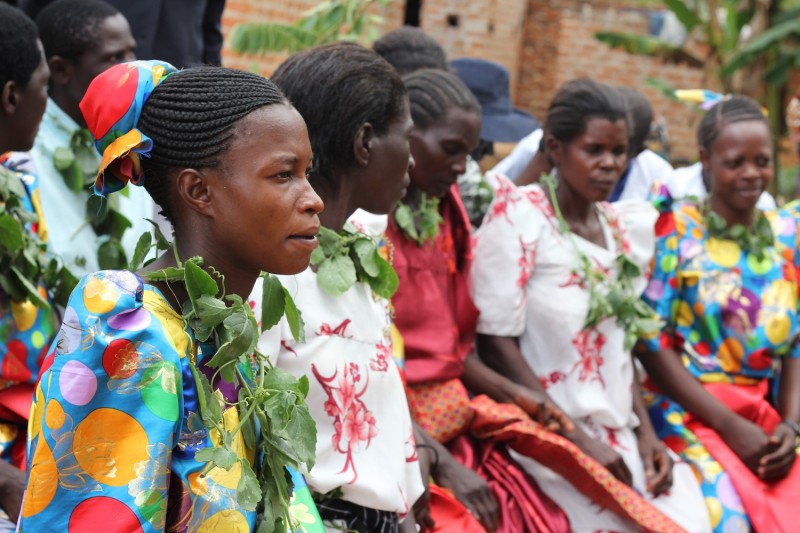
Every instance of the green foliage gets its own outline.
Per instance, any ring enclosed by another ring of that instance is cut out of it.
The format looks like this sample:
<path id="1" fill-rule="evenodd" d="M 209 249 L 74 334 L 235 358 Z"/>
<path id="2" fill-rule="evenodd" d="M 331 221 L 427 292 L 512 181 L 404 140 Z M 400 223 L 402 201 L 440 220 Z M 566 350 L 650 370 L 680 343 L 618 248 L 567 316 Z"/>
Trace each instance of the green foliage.
<path id="1" fill-rule="evenodd" d="M 641 269 L 622 252 L 614 260 L 616 274 L 610 274 L 598 267 L 594 263 L 578 246 L 556 200 L 557 179 L 551 175 L 542 175 L 541 182 L 548 188 L 552 206 L 559 223 L 559 229 L 562 234 L 566 235 L 579 261 L 579 266 L 572 272 L 579 277 L 581 286 L 589 293 L 589 308 L 583 326 L 584 330 L 592 329 L 606 319 L 612 319 L 625 331 L 624 346 L 626 350 L 631 349 L 639 338 L 651 335 L 660 330 L 663 325 L 654 312 L 640 297 L 634 288 L 634 281 L 642 275 Z M 618 239 L 617 248 L 623 249 Z"/>
<path id="2" fill-rule="evenodd" d="M 46 246 L 27 229 L 25 225 L 37 222 L 37 216 L 26 209 L 23 202 L 27 193 L 18 175 L 0 166 L 0 203 L 3 207 L 0 217 L 0 288 L 12 301 L 21 302 L 29 300 L 37 306 L 43 308 L 48 308 L 50 304 L 39 292 L 38 285 L 43 283 L 55 303 L 65 307 L 71 292 L 77 283 L 77 279 L 58 259 L 48 259 L 45 254 Z"/>
<path id="3" fill-rule="evenodd" d="M 320 245 L 311 256 L 311 264 L 317 267 L 317 282 L 321 289 L 328 294 L 335 297 L 344 293 L 358 281 L 366 282 L 376 295 L 389 299 L 397 289 L 399 282 L 396 272 L 389 262 L 381 256 L 373 239 L 359 231 L 350 224 L 346 224 L 340 234 L 324 227 L 320 228 L 319 240 Z"/>
<path id="4" fill-rule="evenodd" d="M 682 48 L 661 40 L 655 37 L 644 35 L 615 32 L 597 32 L 594 37 L 599 41 L 607 44 L 613 48 L 621 49 L 631 54 L 653 56 L 672 63 L 685 63 L 695 68 L 703 66 L 703 61 Z"/>
<path id="5" fill-rule="evenodd" d="M 315 462 L 316 428 L 305 401 L 309 386 L 306 377 L 298 379 L 284 371 L 273 367 L 267 356 L 255 349 L 258 335 L 257 323 L 249 305 L 239 295 L 224 295 L 224 279 L 215 270 L 202 268 L 202 258 L 192 258 L 177 266 L 145 274 L 149 282 L 168 280 L 172 283 L 183 283 L 190 298 L 183 306 L 182 315 L 200 343 L 212 338 L 219 348 L 206 364 L 214 373 L 210 381 L 194 364 L 190 367 L 196 384 L 200 414 L 205 426 L 219 432 L 221 445 L 197 451 L 196 459 L 207 462 L 206 471 L 216 467 L 228 470 L 238 463 L 242 473 L 237 489 L 237 502 L 243 509 L 257 512 L 256 531 L 285 531 L 290 523 L 293 530 L 298 526 L 290 522 L 289 507 L 293 486 L 287 468 L 299 469 L 303 464 L 310 470 Z M 264 305 L 262 329 L 270 329 L 285 314 L 293 332 L 302 331 L 302 319 L 291 297 L 275 276 L 264 274 Z M 219 378 L 240 385 L 238 401 L 230 404 L 210 385 Z M 255 469 L 246 458 L 238 456 L 233 449 L 234 438 L 240 431 L 247 446 L 255 447 Z M 223 425 L 223 410 L 236 407 L 239 414 L 239 425 L 231 430 Z M 252 369 L 252 375 L 243 373 L 242 368 Z M 221 289 L 215 278 L 223 281 Z"/>
<path id="6" fill-rule="evenodd" d="M 367 13 L 372 4 L 387 5 L 390 0 L 325 0 L 303 14 L 302 18 L 291 24 L 271 23 L 247 23 L 235 27 L 230 38 L 231 48 L 238 53 L 263 55 L 272 52 L 287 52 L 292 53 L 314 47 L 314 46 L 339 40 L 363 41 L 367 44 L 378 37 L 376 26 L 383 24 L 383 17 Z"/>
<path id="7" fill-rule="evenodd" d="M 739 224 L 729 226 L 725 219 L 710 208 L 710 204 L 707 200 L 702 206 L 702 210 L 709 236 L 723 240 L 731 240 L 737 243 L 742 250 L 749 252 L 760 261 L 764 259 L 767 249 L 774 246 L 775 240 L 771 225 L 766 217 L 760 209 L 755 209 L 755 219 L 749 228 Z"/>
<path id="8" fill-rule="evenodd" d="M 439 199 L 431 197 L 421 192 L 418 207 L 414 209 L 404 202 L 399 203 L 395 210 L 394 217 L 398 226 L 406 236 L 415 241 L 421 246 L 425 245 L 428 241 L 433 239 L 438 235 L 440 225 L 443 221 L 439 211 Z"/>

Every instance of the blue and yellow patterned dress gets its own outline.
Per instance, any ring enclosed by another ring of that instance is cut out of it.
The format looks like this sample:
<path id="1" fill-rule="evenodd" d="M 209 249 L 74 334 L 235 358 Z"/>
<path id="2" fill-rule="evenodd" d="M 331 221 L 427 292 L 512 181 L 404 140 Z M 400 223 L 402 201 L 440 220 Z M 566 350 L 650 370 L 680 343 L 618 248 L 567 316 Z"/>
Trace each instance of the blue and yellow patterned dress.
<path id="1" fill-rule="evenodd" d="M 159 291 L 129 271 L 105 271 L 85 276 L 72 294 L 58 336 L 49 351 L 35 397 L 29 433 L 29 479 L 22 512 L 22 532 L 85 531 L 113 523 L 115 532 L 252 532 L 256 513 L 243 510 L 237 503 L 236 490 L 242 473 L 238 462 L 228 471 L 215 467 L 204 473 L 206 463 L 195 460 L 197 450 L 221 443 L 218 433 L 206 430 L 198 413 L 197 390 L 190 368 L 193 364 L 211 380 L 212 372 L 203 364 L 215 353 L 212 345 L 196 343 L 184 322 Z M 292 513 L 307 531 L 318 531 L 317 516 L 307 488 L 297 488 Z M 232 442 L 233 449 L 252 463 L 254 450 L 247 448 L 239 431 Z M 214 387 L 227 401 L 237 401 L 237 387 L 221 382 Z M 224 425 L 232 430 L 240 420 L 236 407 L 224 411 Z M 251 368 L 242 366 L 243 374 L 251 376 Z"/>
<path id="2" fill-rule="evenodd" d="M 726 383 L 768 389 L 767 383 L 779 373 L 781 359 L 799 357 L 798 326 L 798 217 L 788 209 L 763 212 L 773 230 L 775 245 L 767 248 L 761 257 L 740 247 L 735 241 L 710 236 L 699 207 L 691 202 L 673 205 L 666 199 L 664 212 L 655 227 L 658 239 L 652 277 L 643 298 L 666 323 L 659 335 L 641 342 L 637 348 L 641 353 L 671 347 L 680 355 L 687 370 L 703 384 Z M 715 532 L 749 531 L 751 526 L 739 494 L 732 479 L 685 424 L 688 415 L 680 406 L 651 389 L 645 395 L 652 421 L 659 437 L 695 469 L 709 509 Z"/>

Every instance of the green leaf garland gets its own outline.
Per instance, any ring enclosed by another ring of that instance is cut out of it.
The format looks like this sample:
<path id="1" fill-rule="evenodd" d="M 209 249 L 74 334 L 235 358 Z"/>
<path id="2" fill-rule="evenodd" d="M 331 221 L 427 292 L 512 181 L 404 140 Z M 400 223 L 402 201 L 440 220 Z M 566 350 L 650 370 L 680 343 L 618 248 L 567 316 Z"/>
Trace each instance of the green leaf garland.
<path id="1" fill-rule="evenodd" d="M 763 260 L 767 249 L 775 245 L 775 237 L 770 222 L 760 209 L 755 209 L 754 220 L 748 228 L 741 224 L 728 225 L 727 221 L 720 215 L 712 210 L 709 201 L 704 201 L 701 210 L 709 236 L 717 239 L 734 241 L 745 253 L 750 252 L 758 261 Z"/>
<path id="2" fill-rule="evenodd" d="M 579 247 L 568 224 L 564 218 L 556 199 L 557 179 L 551 175 L 544 175 L 541 180 L 548 189 L 554 213 L 559 223 L 559 231 L 567 237 L 579 261 L 579 266 L 572 272 L 580 278 L 580 284 L 589 292 L 589 309 L 583 325 L 584 330 L 592 329 L 605 319 L 614 319 L 625 333 L 624 349 L 631 350 L 639 338 L 652 335 L 660 330 L 663 324 L 651 308 L 639 296 L 634 289 L 634 281 L 642 275 L 641 269 L 622 251 L 614 260 L 615 277 L 597 267 Z M 623 250 L 620 232 L 614 232 L 618 249 Z"/>
<path id="3" fill-rule="evenodd" d="M 440 202 L 439 198 L 432 197 L 424 193 L 420 193 L 420 197 L 419 204 L 416 209 L 412 209 L 409 205 L 403 202 L 399 203 L 394 212 L 394 219 L 398 226 L 406 236 L 415 241 L 421 246 L 438 235 L 440 225 L 443 221 L 439 209 Z"/>
<path id="4" fill-rule="evenodd" d="M 78 279 L 56 258 L 47 258 L 45 254 L 46 246 L 26 228 L 26 225 L 38 221 L 37 216 L 26 209 L 24 203 L 27 193 L 17 174 L 0 165 L 0 203 L 4 207 L 0 219 L 0 287 L 12 301 L 21 302 L 29 300 L 40 308 L 47 308 L 51 305 L 40 294 L 38 288 L 39 283 L 43 283 L 55 303 L 65 307 L 72 289 L 77 285 Z"/>
<path id="5" fill-rule="evenodd" d="M 317 267 L 317 283 L 324 292 L 335 297 L 344 293 L 358 281 L 366 282 L 376 295 L 388 299 L 396 292 L 400 280 L 390 262 L 382 257 L 374 240 L 365 234 L 360 232 L 351 224 L 346 224 L 340 234 L 324 227 L 320 228 L 319 238 L 320 245 L 311 255 L 311 264 Z"/>
<path id="6" fill-rule="evenodd" d="M 224 278 L 212 269 L 210 274 L 202 265 L 202 258 L 194 257 L 177 266 L 146 273 L 145 278 L 151 282 L 183 283 L 189 296 L 182 309 L 182 316 L 200 342 L 212 339 L 218 350 L 205 364 L 215 372 L 210 382 L 194 365 L 190 366 L 197 388 L 199 409 L 204 425 L 219 432 L 222 445 L 197 451 L 196 458 L 207 463 L 206 471 L 214 466 L 228 470 L 238 463 L 241 467 L 242 476 L 237 487 L 237 502 L 243 509 L 257 512 L 256 531 L 270 533 L 296 529 L 300 525 L 291 523 L 289 508 L 293 487 L 287 467 L 299 470 L 303 464 L 310 470 L 315 462 L 316 426 L 305 401 L 309 386 L 307 378 L 297 378 L 285 371 L 274 367 L 267 356 L 257 350 L 258 327 L 250 305 L 237 295 L 224 295 Z M 274 275 L 263 274 L 263 291 L 262 331 L 271 328 L 285 315 L 296 341 L 302 338 L 303 324 L 301 315 L 290 295 Z M 210 386 L 218 377 L 241 386 L 237 403 L 227 403 Z M 240 432 L 247 446 L 255 447 L 255 469 L 245 457 L 238 456 L 233 449 L 234 436 Z M 236 428 L 229 430 L 223 425 L 223 411 L 228 408 L 237 408 L 240 422 Z M 245 375 L 243 368 L 253 370 Z"/>

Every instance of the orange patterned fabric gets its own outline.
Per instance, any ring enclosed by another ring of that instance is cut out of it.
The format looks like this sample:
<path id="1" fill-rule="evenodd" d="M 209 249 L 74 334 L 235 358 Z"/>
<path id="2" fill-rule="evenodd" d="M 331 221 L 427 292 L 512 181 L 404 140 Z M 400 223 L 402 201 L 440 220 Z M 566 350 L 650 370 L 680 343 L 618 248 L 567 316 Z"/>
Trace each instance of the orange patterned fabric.
<path id="1" fill-rule="evenodd" d="M 446 443 L 467 431 L 473 418 L 469 395 L 462 382 L 458 378 L 449 380 L 408 386 L 409 400 L 409 405 L 412 417 L 423 429 L 439 442 Z"/>
<path id="2" fill-rule="evenodd" d="M 484 395 L 472 399 L 471 406 L 475 416 L 470 430 L 475 436 L 505 442 L 510 448 L 547 466 L 570 481 L 576 489 L 598 504 L 634 522 L 646 531 L 662 533 L 677 533 L 685 531 L 665 515 L 647 502 L 629 487 L 616 479 L 612 474 L 593 459 L 586 455 L 568 440 L 544 429 L 516 405 L 496 403 Z"/>

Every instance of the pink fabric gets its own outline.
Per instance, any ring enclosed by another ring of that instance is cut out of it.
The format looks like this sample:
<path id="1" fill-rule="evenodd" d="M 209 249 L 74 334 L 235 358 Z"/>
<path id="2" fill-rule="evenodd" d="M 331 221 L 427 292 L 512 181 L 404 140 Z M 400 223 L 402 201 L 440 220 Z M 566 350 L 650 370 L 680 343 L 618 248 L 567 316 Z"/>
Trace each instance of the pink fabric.
<path id="1" fill-rule="evenodd" d="M 441 202 L 440 212 L 444 220 L 440 233 L 434 240 L 422 246 L 405 236 L 390 217 L 386 235 L 393 249 L 393 265 L 400 279 L 399 289 L 391 299 L 396 311 L 396 325 L 404 338 L 406 373 L 410 384 L 422 383 L 460 377 L 463 372 L 463 362 L 473 343 L 478 314 L 470 295 L 469 277 L 472 258 L 471 228 L 464 208 L 457 191 L 456 185 Z"/>
<path id="2" fill-rule="evenodd" d="M 789 473 L 784 479 L 773 482 L 764 482 L 748 469 L 717 433 L 688 413 L 685 426 L 693 432 L 715 460 L 719 462 L 730 477 L 743 502 L 747 514 L 756 531 L 775 533 L 796 531 L 797 508 L 800 503 L 800 461 L 796 461 Z M 752 386 L 723 383 L 704 383 L 705 389 L 742 417 L 760 426 L 769 435 L 780 422 L 781 417 L 765 398 L 768 388 L 767 381 L 762 381 L 758 385 Z"/>

